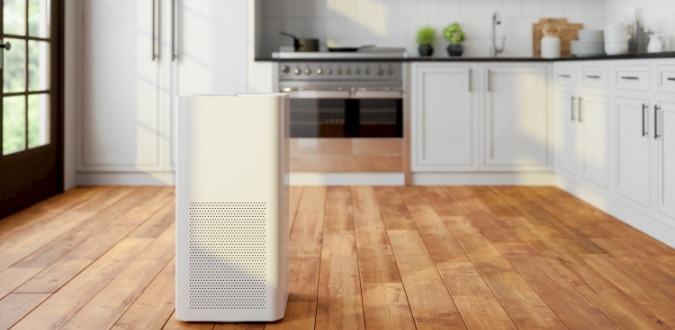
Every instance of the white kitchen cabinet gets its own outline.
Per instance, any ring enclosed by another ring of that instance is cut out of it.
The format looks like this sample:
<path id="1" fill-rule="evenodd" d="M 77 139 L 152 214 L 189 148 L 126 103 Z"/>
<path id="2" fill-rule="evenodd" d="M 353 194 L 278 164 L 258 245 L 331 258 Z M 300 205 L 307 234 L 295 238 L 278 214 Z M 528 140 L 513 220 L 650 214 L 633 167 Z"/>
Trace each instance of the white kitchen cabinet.
<path id="1" fill-rule="evenodd" d="M 413 79 L 412 88 L 412 129 L 414 138 L 412 171 L 448 171 L 460 169 L 473 169 L 475 165 L 476 134 L 475 129 L 476 112 L 475 99 L 472 83 L 472 75 L 475 71 L 475 66 L 466 64 L 450 65 L 439 63 L 430 64 L 414 64 L 412 70 Z"/>
<path id="2" fill-rule="evenodd" d="M 671 102 L 657 101 L 658 110 L 653 112 L 657 117 L 654 129 L 655 139 L 657 146 L 657 152 L 658 174 L 657 178 L 658 198 L 657 208 L 660 213 L 668 217 L 668 222 L 675 227 L 675 102 Z"/>
<path id="3" fill-rule="evenodd" d="M 581 163 L 580 174 L 585 178 L 592 181 L 600 186 L 607 187 L 609 179 L 609 122 L 608 110 L 609 104 L 606 95 L 599 94 L 590 94 L 586 92 L 579 94 L 578 100 L 577 119 L 579 126 L 578 144 L 580 147 Z"/>
<path id="4" fill-rule="evenodd" d="M 173 184 L 175 133 L 175 96 L 180 95 L 245 92 L 246 87 L 246 32 L 247 3 L 238 1 L 196 0 L 156 0 L 148 1 L 114 0 L 83 1 L 82 80 L 82 101 L 79 119 L 79 148 L 77 175 L 79 184 Z"/>
<path id="5" fill-rule="evenodd" d="M 650 126 L 650 100 L 642 98 L 615 97 L 613 109 L 615 120 L 615 141 L 616 145 L 615 166 L 615 189 L 618 194 L 648 208 L 651 206 L 651 183 L 652 161 Z"/>
<path id="6" fill-rule="evenodd" d="M 485 166 L 503 170 L 521 170 L 546 169 L 549 164 L 549 136 L 547 66 L 534 64 L 525 65 L 491 64 L 484 66 L 485 87 L 484 96 L 485 111 L 484 124 L 485 141 L 484 154 Z"/>
<path id="7" fill-rule="evenodd" d="M 607 82 L 608 68 L 603 65 L 592 65 L 583 63 L 579 66 L 566 64 L 558 66 L 554 69 L 555 90 L 554 107 L 555 136 L 554 147 L 556 167 L 584 180 L 591 182 L 598 186 L 605 188 L 609 187 L 609 108 Z"/>

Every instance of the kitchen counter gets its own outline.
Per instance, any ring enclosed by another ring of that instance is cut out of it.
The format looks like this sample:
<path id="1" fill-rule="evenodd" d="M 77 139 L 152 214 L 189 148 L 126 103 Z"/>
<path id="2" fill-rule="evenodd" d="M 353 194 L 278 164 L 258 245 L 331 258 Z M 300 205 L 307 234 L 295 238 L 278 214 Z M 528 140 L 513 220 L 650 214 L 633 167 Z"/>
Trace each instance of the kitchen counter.
<path id="1" fill-rule="evenodd" d="M 642 59 L 665 58 L 675 58 L 675 51 L 669 52 L 634 54 L 614 55 L 610 56 L 606 55 L 586 57 L 574 57 L 550 59 L 535 57 L 500 57 L 496 58 L 490 57 L 423 57 L 413 56 L 402 58 L 396 58 L 386 57 L 378 58 L 374 57 L 364 58 L 338 58 L 326 57 L 318 59 L 303 59 L 303 61 L 315 61 L 320 62 L 324 61 L 365 62 L 380 62 L 384 61 L 405 62 L 546 62 L 569 61 L 605 60 Z M 268 57 L 257 57 L 254 61 L 265 62 L 282 62 L 297 61 L 297 59 L 283 59 Z"/>

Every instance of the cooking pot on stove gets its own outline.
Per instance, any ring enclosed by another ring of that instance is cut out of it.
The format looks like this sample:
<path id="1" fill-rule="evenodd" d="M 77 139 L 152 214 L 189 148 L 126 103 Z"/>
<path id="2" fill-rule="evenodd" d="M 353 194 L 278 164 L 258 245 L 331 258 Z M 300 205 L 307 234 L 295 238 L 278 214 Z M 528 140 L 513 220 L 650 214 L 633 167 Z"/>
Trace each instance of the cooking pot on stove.
<path id="1" fill-rule="evenodd" d="M 294 48 L 296 52 L 319 52 L 319 39 L 313 38 L 299 38 L 292 34 L 285 32 L 280 32 L 281 35 L 287 36 L 293 38 L 294 44 Z"/>

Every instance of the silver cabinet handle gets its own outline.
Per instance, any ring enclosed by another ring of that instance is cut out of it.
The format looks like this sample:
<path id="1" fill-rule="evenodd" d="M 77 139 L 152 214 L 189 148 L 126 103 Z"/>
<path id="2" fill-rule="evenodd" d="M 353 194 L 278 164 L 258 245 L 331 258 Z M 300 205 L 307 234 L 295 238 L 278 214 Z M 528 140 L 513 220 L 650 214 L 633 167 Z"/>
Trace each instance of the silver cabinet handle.
<path id="1" fill-rule="evenodd" d="M 675 81 L 675 77 L 670 77 L 666 79 L 669 81 Z"/>
<path id="2" fill-rule="evenodd" d="M 152 39 L 151 37 L 152 43 L 152 62 L 160 58 L 161 46 L 159 40 L 159 30 L 158 26 L 161 26 L 161 0 L 152 0 Z"/>
<path id="3" fill-rule="evenodd" d="M 178 60 L 179 56 L 179 38 L 178 34 L 179 26 L 179 14 L 181 6 L 180 5 L 179 0 L 172 0 L 171 9 L 172 20 L 171 29 L 171 37 L 172 57 L 172 61 Z"/>
<path id="4" fill-rule="evenodd" d="M 657 140 L 661 138 L 661 135 L 659 134 L 658 127 L 658 113 L 661 109 L 661 106 L 657 104 L 658 105 L 654 105 L 654 139 Z"/>
<path id="5" fill-rule="evenodd" d="M 559 74 L 558 76 L 561 78 L 571 78 L 571 75 L 567 74 Z"/>
<path id="6" fill-rule="evenodd" d="M 648 133 L 646 127 L 646 112 L 648 108 L 648 105 L 646 104 L 642 104 L 642 136 L 644 137 L 648 135 Z"/>
<path id="7" fill-rule="evenodd" d="M 582 113 L 583 115 L 582 108 L 582 97 L 578 97 L 578 122 L 581 123 L 583 122 Z"/>
<path id="8" fill-rule="evenodd" d="M 574 113 L 574 109 L 575 97 L 573 96 L 571 96 L 571 102 L 570 106 L 571 120 L 572 121 L 574 122 L 576 119 Z"/>
<path id="9" fill-rule="evenodd" d="M 599 79 L 602 77 L 598 75 L 587 75 L 586 77 L 590 79 Z"/>
<path id="10" fill-rule="evenodd" d="M 469 69 L 468 72 L 468 92 L 472 92 L 472 69 Z"/>
<path id="11" fill-rule="evenodd" d="M 622 76 L 619 78 L 626 80 L 639 80 L 639 77 L 635 76 Z"/>
<path id="12" fill-rule="evenodd" d="M 487 84 L 487 91 L 490 92 L 491 92 L 491 71 L 489 68 L 487 71 L 487 80 L 486 78 Z"/>

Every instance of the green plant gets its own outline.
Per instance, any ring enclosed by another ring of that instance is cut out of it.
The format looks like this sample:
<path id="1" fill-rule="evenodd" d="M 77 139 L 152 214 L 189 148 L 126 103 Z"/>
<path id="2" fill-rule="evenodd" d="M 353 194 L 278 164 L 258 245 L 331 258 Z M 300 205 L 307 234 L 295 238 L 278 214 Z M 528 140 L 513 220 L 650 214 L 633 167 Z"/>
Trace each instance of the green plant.
<path id="1" fill-rule="evenodd" d="M 450 42 L 450 44 L 460 44 L 465 38 L 465 34 L 461 27 L 459 23 L 455 22 L 446 27 L 444 30 L 444 38 Z"/>
<path id="2" fill-rule="evenodd" d="M 419 45 L 431 45 L 433 44 L 436 32 L 435 31 L 432 27 L 423 27 L 418 30 L 416 38 Z"/>

